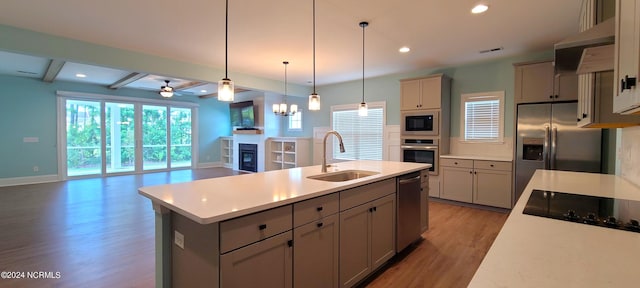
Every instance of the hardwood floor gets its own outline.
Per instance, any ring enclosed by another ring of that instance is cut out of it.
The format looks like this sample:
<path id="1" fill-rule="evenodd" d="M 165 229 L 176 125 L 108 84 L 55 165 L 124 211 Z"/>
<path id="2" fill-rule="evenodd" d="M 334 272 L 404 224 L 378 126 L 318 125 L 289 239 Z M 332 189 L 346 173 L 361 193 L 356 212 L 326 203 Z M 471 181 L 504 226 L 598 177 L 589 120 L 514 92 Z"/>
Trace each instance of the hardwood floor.
<path id="1" fill-rule="evenodd" d="M 509 214 L 447 204 L 431 201 L 429 209 L 429 230 L 422 235 L 424 240 L 415 246 L 413 250 L 400 256 L 404 256 L 392 263 L 366 286 L 369 287 L 466 287 L 469 283 L 484 257 L 506 220 Z"/>
<path id="2" fill-rule="evenodd" d="M 53 272 L 45 276 L 55 276 L 59 271 L 59 279 L 0 279 L 0 287 L 153 287 L 155 279 L 154 260 L 154 216 L 150 201 L 137 193 L 137 187 L 240 174 L 225 168 L 202 169 L 88 179 L 51 183 L 6 187 L 0 187 L 0 271 L 24 272 L 26 277 L 28 272 Z M 432 202 L 430 208 L 430 230 L 422 236 L 426 238 L 409 254 L 392 264 L 367 285 L 371 287 L 465 287 L 468 283 L 506 218 L 507 214 Z"/>

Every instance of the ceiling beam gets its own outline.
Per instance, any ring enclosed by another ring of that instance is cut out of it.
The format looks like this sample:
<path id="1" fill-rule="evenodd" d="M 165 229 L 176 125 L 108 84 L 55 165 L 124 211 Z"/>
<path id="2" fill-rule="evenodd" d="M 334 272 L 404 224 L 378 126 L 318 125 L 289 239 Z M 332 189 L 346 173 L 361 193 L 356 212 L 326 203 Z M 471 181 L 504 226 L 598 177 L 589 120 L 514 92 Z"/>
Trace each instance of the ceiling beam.
<path id="1" fill-rule="evenodd" d="M 203 95 L 197 96 L 201 99 L 216 98 L 217 98 L 218 94 L 217 92 L 215 93 L 214 93 Z M 234 93 L 239 93 L 249 91 L 251 90 L 240 88 L 235 88 L 234 91 Z"/>
<path id="2" fill-rule="evenodd" d="M 134 72 L 109 85 L 108 88 L 113 89 L 118 89 L 131 83 L 141 79 L 149 75 L 149 74 Z"/>
<path id="3" fill-rule="evenodd" d="M 179 86 L 173 88 L 177 91 L 186 90 L 195 87 L 207 84 L 206 82 L 202 82 L 192 81 L 194 82 L 189 82 Z"/>
<path id="4" fill-rule="evenodd" d="M 66 61 L 55 59 L 51 59 L 42 79 L 42 81 L 50 83 L 52 83 L 55 79 L 63 67 L 65 65 Z"/>

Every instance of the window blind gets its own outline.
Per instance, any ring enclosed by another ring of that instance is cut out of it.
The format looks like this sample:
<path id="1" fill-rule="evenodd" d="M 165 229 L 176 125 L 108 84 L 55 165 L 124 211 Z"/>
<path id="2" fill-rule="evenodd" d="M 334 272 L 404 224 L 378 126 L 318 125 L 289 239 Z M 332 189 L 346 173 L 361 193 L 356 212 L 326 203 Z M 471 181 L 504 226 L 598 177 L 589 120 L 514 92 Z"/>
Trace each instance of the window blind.
<path id="1" fill-rule="evenodd" d="M 333 139 L 333 158 L 343 160 L 382 160 L 383 154 L 383 133 L 384 109 L 381 107 L 370 107 L 368 110 L 368 116 L 358 116 L 358 109 L 332 111 L 332 128 L 340 133 L 342 137 L 346 152 L 340 153 L 337 139 Z"/>
<path id="2" fill-rule="evenodd" d="M 486 95 L 468 96 L 463 94 L 464 111 L 463 128 L 465 141 L 502 141 L 502 114 L 501 116 L 502 107 L 501 102 L 503 101 L 500 95 Z"/>

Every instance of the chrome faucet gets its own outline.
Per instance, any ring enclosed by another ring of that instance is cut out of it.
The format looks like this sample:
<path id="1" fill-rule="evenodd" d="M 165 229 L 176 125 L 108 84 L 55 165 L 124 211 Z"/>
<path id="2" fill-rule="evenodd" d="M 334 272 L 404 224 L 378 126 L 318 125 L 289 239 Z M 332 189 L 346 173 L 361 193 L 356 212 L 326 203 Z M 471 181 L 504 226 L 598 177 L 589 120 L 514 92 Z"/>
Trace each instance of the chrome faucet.
<path id="1" fill-rule="evenodd" d="M 321 172 L 327 172 L 327 168 L 328 166 L 326 163 L 326 145 L 327 139 L 330 134 L 333 134 L 338 138 L 339 142 L 340 152 L 344 154 L 345 150 L 342 137 L 341 136 L 338 132 L 334 130 L 329 130 L 325 135 L 323 141 L 323 150 L 322 163 L 322 167 Z"/>

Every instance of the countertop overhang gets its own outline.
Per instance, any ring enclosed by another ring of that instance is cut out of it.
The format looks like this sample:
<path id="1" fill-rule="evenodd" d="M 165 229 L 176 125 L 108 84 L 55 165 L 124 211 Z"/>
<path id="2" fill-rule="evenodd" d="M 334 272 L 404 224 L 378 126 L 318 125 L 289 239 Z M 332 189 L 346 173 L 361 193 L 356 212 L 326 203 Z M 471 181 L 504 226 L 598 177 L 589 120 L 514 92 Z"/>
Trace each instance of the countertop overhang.
<path id="1" fill-rule="evenodd" d="M 618 176 L 601 174 L 559 171 L 537 170 L 518 201 L 474 276 L 468 287 L 638 287 L 638 267 L 640 267 L 640 233 L 605 228 L 523 214 L 523 209 L 533 189 L 554 191 L 633 200 L 640 200 L 640 188 Z"/>
<path id="2" fill-rule="evenodd" d="M 348 170 L 365 170 L 378 172 L 378 174 L 358 179 L 341 182 L 332 182 L 310 179 L 306 177 L 322 174 L 320 165 L 248 174 L 199 180 L 181 183 L 142 187 L 138 189 L 139 194 L 150 199 L 154 205 L 163 206 L 184 216 L 200 224 L 210 224 L 300 201 L 390 178 L 432 167 L 428 164 L 387 161 L 358 160 L 354 161 L 337 163 L 329 168 L 329 172 Z"/>

